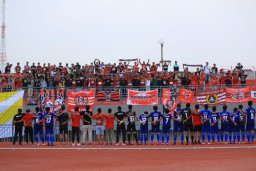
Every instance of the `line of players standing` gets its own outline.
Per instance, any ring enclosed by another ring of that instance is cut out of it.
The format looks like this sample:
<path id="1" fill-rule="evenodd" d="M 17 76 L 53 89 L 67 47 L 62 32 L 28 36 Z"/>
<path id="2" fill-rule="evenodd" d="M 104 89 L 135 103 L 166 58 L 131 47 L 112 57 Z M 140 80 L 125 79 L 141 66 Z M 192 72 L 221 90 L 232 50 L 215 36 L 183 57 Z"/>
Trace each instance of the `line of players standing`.
<path id="1" fill-rule="evenodd" d="M 180 103 L 172 115 L 168 109 L 165 109 L 164 113 L 159 112 L 157 106 L 153 106 L 153 110 L 150 114 L 146 111 L 138 116 L 134 110 L 132 105 L 128 105 L 128 111 L 123 113 L 121 106 L 118 106 L 117 112 L 112 115 L 112 108 L 108 109 L 108 114 L 101 114 L 101 108 L 98 108 L 97 113 L 93 114 L 90 110 L 90 106 L 86 105 L 86 111 L 80 112 L 78 107 L 76 107 L 74 112 L 69 115 L 65 110 L 65 106 L 62 106 L 60 111 L 56 114 L 50 112 L 50 108 L 46 108 L 44 112 L 40 112 L 39 107 L 36 107 L 34 115 L 28 109 L 24 115 L 20 109 L 13 119 L 13 125 L 15 125 L 15 132 L 13 140 L 14 146 L 19 133 L 19 142 L 21 146 L 22 128 L 25 124 L 25 138 L 28 145 L 28 136 L 33 145 L 33 133 L 38 146 L 40 142 L 40 138 L 43 145 L 46 140 L 48 146 L 53 146 L 54 140 L 54 120 L 57 118 L 60 133 L 59 137 L 61 146 L 64 132 L 64 136 L 65 144 L 68 145 L 68 122 L 72 119 L 72 144 L 74 147 L 75 137 L 77 138 L 77 145 L 80 146 L 80 120 L 83 120 L 82 139 L 83 143 L 85 143 L 85 137 L 88 132 L 88 139 L 89 145 L 92 145 L 92 119 L 95 119 L 96 123 L 95 129 L 98 142 L 98 145 L 103 145 L 104 137 L 104 131 L 107 135 L 106 144 L 112 144 L 114 132 L 114 121 L 116 121 L 116 145 L 119 145 L 119 138 L 122 133 L 123 145 L 126 145 L 126 132 L 128 139 L 128 144 L 131 144 L 131 136 L 133 135 L 137 145 L 138 144 L 147 144 L 149 132 L 149 121 L 151 124 L 151 128 L 150 143 L 153 144 L 156 136 L 157 144 L 164 143 L 168 144 L 170 142 L 171 126 L 171 119 L 174 123 L 173 132 L 173 145 L 175 145 L 179 134 L 182 145 L 186 139 L 186 144 L 189 144 L 189 134 L 191 138 L 191 144 L 205 144 L 207 135 L 208 144 L 215 143 L 215 138 L 217 137 L 217 143 L 227 143 L 229 137 L 229 143 L 245 142 L 245 135 L 247 136 L 247 143 L 254 143 L 255 116 L 255 110 L 252 106 L 252 102 L 249 101 L 247 110 L 243 112 L 243 105 L 239 105 L 238 108 L 234 108 L 232 112 L 228 112 L 225 104 L 222 112 L 217 112 L 216 107 L 212 106 L 212 111 L 210 111 L 208 105 L 204 105 L 204 110 L 199 110 L 199 105 L 195 105 L 195 109 L 192 110 L 189 103 L 187 103 L 185 108 L 181 109 Z M 140 122 L 140 143 L 137 136 L 136 121 Z M 160 124 L 162 120 L 162 130 L 160 130 Z M 125 125 L 126 117 L 128 122 L 126 127 Z M 221 129 L 219 129 L 219 120 L 221 124 Z M 31 127 L 34 121 L 34 129 Z M 245 130 L 248 132 L 245 134 Z"/>

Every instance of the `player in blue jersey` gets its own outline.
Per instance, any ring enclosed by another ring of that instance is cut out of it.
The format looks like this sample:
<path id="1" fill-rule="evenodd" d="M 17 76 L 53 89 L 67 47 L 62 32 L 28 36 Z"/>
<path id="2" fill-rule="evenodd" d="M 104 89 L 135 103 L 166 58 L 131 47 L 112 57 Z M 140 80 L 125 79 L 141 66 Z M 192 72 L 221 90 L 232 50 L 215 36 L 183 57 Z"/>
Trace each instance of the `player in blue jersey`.
<path id="1" fill-rule="evenodd" d="M 211 117 L 210 122 L 211 120 L 211 134 L 212 142 L 215 143 L 215 134 L 217 137 L 218 144 L 220 144 L 220 140 L 219 131 L 218 122 L 220 118 L 220 116 L 219 112 L 216 112 L 216 106 L 213 106 L 212 108 Z"/>
<path id="2" fill-rule="evenodd" d="M 33 116 L 34 120 L 34 133 L 36 142 L 39 147 L 40 143 L 39 137 L 40 135 L 41 141 L 43 146 L 44 144 L 45 146 L 44 141 L 43 126 L 42 122 L 39 121 L 43 120 L 44 116 L 40 111 L 40 109 L 41 108 L 37 107 L 35 109 L 34 118 Z M 38 133 L 39 135 L 38 137 Z"/>
<path id="3" fill-rule="evenodd" d="M 230 118 L 229 133 L 229 140 L 231 145 L 232 143 L 235 144 L 237 135 L 238 129 L 239 116 L 237 112 L 239 110 L 236 108 L 234 108 Z M 232 140 L 232 133 L 233 135 L 233 143 Z"/>
<path id="4" fill-rule="evenodd" d="M 146 111 L 140 115 L 139 118 L 141 124 L 140 127 L 140 144 L 142 144 L 144 139 L 144 143 L 146 145 L 147 145 L 148 135 L 148 112 Z"/>
<path id="5" fill-rule="evenodd" d="M 227 143 L 229 128 L 230 112 L 227 111 L 227 106 L 225 105 L 223 106 L 223 111 L 220 113 L 220 117 L 222 121 L 221 122 L 221 137 L 222 143 L 223 141 L 226 145 Z"/>
<path id="6" fill-rule="evenodd" d="M 50 108 L 48 107 L 46 107 L 45 111 L 46 109 L 46 111 L 44 115 L 45 123 L 45 130 L 46 140 L 48 144 L 46 145 L 51 146 L 55 146 L 53 145 L 54 141 L 54 132 L 53 128 L 54 126 L 54 122 L 55 114 L 50 112 Z"/>
<path id="7" fill-rule="evenodd" d="M 173 145 L 176 145 L 177 135 L 179 131 L 180 134 L 180 138 L 182 146 L 184 143 L 184 135 L 183 130 L 184 132 L 183 125 L 181 111 L 181 104 L 177 104 L 177 107 L 175 111 L 174 112 L 173 118 L 174 122 L 174 132 L 173 141 Z"/>
<path id="8" fill-rule="evenodd" d="M 238 128 L 238 133 L 237 138 L 239 144 L 240 142 L 241 144 L 240 139 L 242 133 L 242 142 L 243 144 L 245 140 L 245 129 L 246 117 L 242 114 L 244 114 L 243 109 L 243 105 L 239 105 L 238 107 L 238 111 L 237 112 L 239 117 Z"/>
<path id="9" fill-rule="evenodd" d="M 171 123 L 172 115 L 171 116 L 170 111 L 169 109 L 165 109 L 163 117 L 162 133 L 162 146 L 166 140 L 166 145 L 168 145 L 169 144 L 170 136 Z"/>
<path id="10" fill-rule="evenodd" d="M 248 104 L 248 108 L 246 110 L 246 115 L 245 115 L 247 119 L 246 132 L 247 130 L 247 138 L 248 142 L 246 143 L 254 143 L 254 139 L 255 135 L 254 136 L 255 122 L 255 115 L 256 111 L 255 110 L 252 106 L 253 105 L 252 101 L 249 101 Z"/>
<path id="11" fill-rule="evenodd" d="M 202 144 L 205 144 L 205 136 L 207 133 L 208 143 L 209 145 L 210 143 L 210 125 L 211 111 L 207 109 L 209 108 L 208 104 L 205 104 L 204 106 L 204 110 L 200 111 L 200 113 L 203 117 L 202 126 Z"/>
<path id="12" fill-rule="evenodd" d="M 158 107 L 157 106 L 153 106 L 153 109 L 154 111 L 150 113 L 149 117 L 148 121 L 149 119 L 149 123 L 150 121 L 152 125 L 151 136 L 151 143 L 153 146 L 154 138 L 155 133 L 156 135 L 157 142 L 159 145 L 160 141 L 160 121 L 161 121 L 163 116 L 162 116 L 161 112 L 157 111 L 158 109 Z"/>

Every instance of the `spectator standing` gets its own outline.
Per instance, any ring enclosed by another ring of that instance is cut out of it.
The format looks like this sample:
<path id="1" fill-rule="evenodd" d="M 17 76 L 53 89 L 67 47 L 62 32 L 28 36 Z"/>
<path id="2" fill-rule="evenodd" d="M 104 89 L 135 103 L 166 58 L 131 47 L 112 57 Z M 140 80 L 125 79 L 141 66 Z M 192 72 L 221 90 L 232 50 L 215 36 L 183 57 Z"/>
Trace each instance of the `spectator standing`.
<path id="1" fill-rule="evenodd" d="M 210 78 L 211 67 L 210 67 L 208 62 L 206 62 L 206 65 L 204 67 L 204 73 L 206 78 L 205 81 L 206 84 L 209 82 Z"/>

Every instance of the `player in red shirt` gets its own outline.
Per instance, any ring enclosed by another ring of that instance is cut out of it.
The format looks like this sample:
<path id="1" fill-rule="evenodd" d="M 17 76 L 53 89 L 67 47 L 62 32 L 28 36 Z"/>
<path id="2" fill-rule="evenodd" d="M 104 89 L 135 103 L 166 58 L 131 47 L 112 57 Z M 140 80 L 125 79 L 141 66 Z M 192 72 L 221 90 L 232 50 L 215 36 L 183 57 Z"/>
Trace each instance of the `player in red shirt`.
<path id="1" fill-rule="evenodd" d="M 190 118 L 192 117 L 194 129 L 194 136 L 195 140 L 194 143 L 197 144 L 202 144 L 200 143 L 202 128 L 202 123 L 201 118 L 202 120 L 202 115 L 198 113 L 200 112 L 199 108 L 199 105 L 197 105 L 199 104 L 195 105 L 195 109 L 193 110 L 191 115 L 188 117 Z"/>
<path id="2" fill-rule="evenodd" d="M 30 109 L 28 109 L 27 108 L 26 113 L 23 117 L 24 124 L 25 128 L 25 139 L 28 146 L 29 144 L 28 140 L 30 137 L 31 144 L 34 145 L 33 130 L 32 126 L 33 118 L 34 117 L 32 113 L 30 113 Z"/>
<path id="3" fill-rule="evenodd" d="M 75 112 L 71 114 L 69 119 L 67 121 L 63 122 L 62 126 L 63 125 L 64 125 L 70 121 L 72 118 L 72 146 L 75 146 L 75 135 L 77 139 L 77 144 L 78 142 L 77 146 L 78 146 L 82 145 L 80 143 L 80 121 L 82 117 L 79 112 L 79 108 L 77 107 L 75 107 Z"/>
<path id="4" fill-rule="evenodd" d="M 104 128 L 103 123 L 104 125 L 106 115 L 101 113 L 101 111 L 102 111 L 100 107 L 99 109 L 98 107 L 97 112 L 99 112 L 93 115 L 92 116 L 91 118 L 96 120 L 96 133 L 98 144 L 99 145 L 103 145 L 104 137 Z"/>
<path id="5" fill-rule="evenodd" d="M 109 142 L 111 146 L 112 145 L 114 134 L 114 122 L 115 118 L 111 108 L 108 109 L 108 113 L 109 114 L 105 115 L 106 125 L 105 132 L 106 130 L 106 137 L 105 142 L 106 140 L 106 144 L 107 146 Z"/>

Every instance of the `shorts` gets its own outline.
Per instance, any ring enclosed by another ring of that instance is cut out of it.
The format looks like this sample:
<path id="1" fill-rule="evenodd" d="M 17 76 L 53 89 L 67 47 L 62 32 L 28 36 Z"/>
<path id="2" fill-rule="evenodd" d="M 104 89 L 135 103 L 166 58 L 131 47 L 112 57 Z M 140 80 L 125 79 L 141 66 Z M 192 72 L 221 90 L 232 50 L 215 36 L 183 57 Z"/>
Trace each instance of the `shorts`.
<path id="1" fill-rule="evenodd" d="M 96 126 L 96 135 L 104 135 L 104 126 Z"/>
<path id="2" fill-rule="evenodd" d="M 245 130 L 245 122 L 239 122 L 238 125 L 238 130 L 244 132 Z"/>
<path id="3" fill-rule="evenodd" d="M 183 124 L 181 123 L 175 123 L 174 121 L 174 132 L 179 132 L 177 131 L 183 132 L 184 128 L 183 129 Z"/>
<path id="4" fill-rule="evenodd" d="M 163 126 L 162 129 L 162 133 L 165 134 L 170 134 L 170 132 L 171 126 Z"/>
<path id="5" fill-rule="evenodd" d="M 230 124 L 229 127 L 229 132 L 237 132 L 238 131 L 238 127 L 233 124 Z"/>
<path id="6" fill-rule="evenodd" d="M 60 125 L 59 128 L 59 132 L 61 135 L 64 131 L 64 134 L 68 134 L 68 125 L 66 124 L 64 125 Z"/>
<path id="7" fill-rule="evenodd" d="M 187 124 L 185 123 L 183 127 L 184 129 L 184 131 L 193 131 L 194 130 L 193 126 L 194 125 L 189 123 Z"/>
<path id="8" fill-rule="evenodd" d="M 148 126 L 144 125 L 141 125 L 140 130 L 140 134 L 148 134 Z"/>
<path id="9" fill-rule="evenodd" d="M 135 123 L 131 123 L 133 124 L 129 123 L 127 126 L 127 132 L 137 132 L 136 128 Z"/>
<path id="10" fill-rule="evenodd" d="M 221 132 L 225 132 L 223 131 L 228 132 L 229 132 L 229 125 L 227 124 L 222 124 L 221 127 Z"/>
<path id="11" fill-rule="evenodd" d="M 202 125 L 196 125 L 198 126 L 194 126 L 194 131 L 197 132 L 195 131 L 201 132 L 202 130 Z"/>
<path id="12" fill-rule="evenodd" d="M 255 129 L 255 123 L 253 122 L 247 122 L 246 129 L 246 131 L 251 131 Z"/>
<path id="13" fill-rule="evenodd" d="M 213 125 L 215 126 L 211 126 L 210 131 L 211 129 L 211 133 L 219 133 L 219 131 L 218 124 Z"/>
<path id="14" fill-rule="evenodd" d="M 202 127 L 202 131 L 205 132 L 210 132 L 210 124 L 203 124 Z"/>
<path id="15" fill-rule="evenodd" d="M 37 136 L 38 132 L 41 136 L 43 133 L 43 126 L 34 126 L 34 135 L 35 133 Z"/>
<path id="16" fill-rule="evenodd" d="M 160 127 L 159 129 L 160 125 L 152 125 L 152 127 L 151 132 L 154 133 L 160 133 Z"/>
<path id="17" fill-rule="evenodd" d="M 48 125 L 50 126 L 46 126 L 45 129 L 45 134 L 54 134 L 53 131 L 53 125 Z"/>

